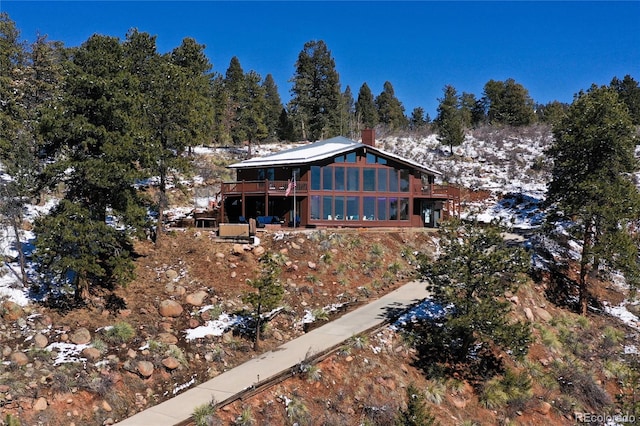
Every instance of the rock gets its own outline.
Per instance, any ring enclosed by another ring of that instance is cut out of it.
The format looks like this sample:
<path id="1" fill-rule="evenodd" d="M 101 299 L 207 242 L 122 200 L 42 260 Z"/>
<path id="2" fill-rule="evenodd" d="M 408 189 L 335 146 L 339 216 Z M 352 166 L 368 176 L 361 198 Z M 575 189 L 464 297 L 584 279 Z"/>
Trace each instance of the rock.
<path id="1" fill-rule="evenodd" d="M 23 316 L 24 312 L 22 308 L 17 303 L 10 301 L 5 301 L 0 309 L 0 312 L 2 312 L 2 318 L 6 321 L 14 321 Z"/>
<path id="2" fill-rule="evenodd" d="M 301 247 L 297 244 L 295 242 L 291 242 L 291 248 L 295 250 L 299 250 Z"/>
<path id="3" fill-rule="evenodd" d="M 146 378 L 151 376 L 152 375 L 154 371 L 154 367 L 152 363 L 148 361 L 139 361 L 136 366 L 136 369 L 138 373 L 142 376 Z"/>
<path id="4" fill-rule="evenodd" d="M 91 340 L 91 335 L 89 331 L 85 328 L 80 328 L 77 330 L 68 337 L 71 341 L 71 342 L 77 345 L 88 344 Z"/>
<path id="5" fill-rule="evenodd" d="M 535 307 L 535 314 L 543 320 L 543 321 L 548 322 L 552 320 L 552 316 L 548 311 L 543 308 L 539 307 Z"/>
<path id="6" fill-rule="evenodd" d="M 33 410 L 38 411 L 43 411 L 47 409 L 48 405 L 46 398 L 42 397 L 41 397 L 37 399 L 33 405 Z"/>
<path id="7" fill-rule="evenodd" d="M 168 344 L 175 344 L 178 342 L 178 338 L 174 335 L 170 333 L 161 333 L 157 336 L 157 340 L 161 343 Z"/>
<path id="8" fill-rule="evenodd" d="M 205 299 L 208 295 L 207 292 L 201 290 L 191 294 L 187 295 L 185 301 L 187 301 L 185 302 L 194 306 L 202 306 L 203 303 Z"/>
<path id="9" fill-rule="evenodd" d="M 524 310 L 525 315 L 528 321 L 533 322 L 534 322 L 534 318 L 535 319 L 532 311 L 531 308 L 527 307 L 525 307 Z"/>
<path id="10" fill-rule="evenodd" d="M 453 397 L 452 400 L 451 400 L 454 406 L 459 409 L 464 409 L 466 406 L 467 402 L 466 400 L 461 398 Z"/>
<path id="11" fill-rule="evenodd" d="M 172 269 L 170 269 L 165 272 L 166 279 L 167 278 L 170 280 L 176 280 L 178 277 L 178 272 Z"/>
<path id="12" fill-rule="evenodd" d="M 232 252 L 233 254 L 238 255 L 244 254 L 245 251 L 243 245 L 239 244 L 234 244 L 232 248 Z"/>
<path id="13" fill-rule="evenodd" d="M 180 365 L 179 361 L 175 358 L 170 356 L 171 357 L 164 358 L 162 361 L 163 366 L 170 370 L 173 370 L 179 367 Z"/>
<path id="14" fill-rule="evenodd" d="M 346 362 L 351 362 L 353 361 L 353 357 L 351 356 L 347 356 L 345 359 Z"/>
<path id="15" fill-rule="evenodd" d="M 272 334 L 273 334 L 274 339 L 278 341 L 283 341 L 284 339 L 282 335 L 278 330 L 274 330 Z"/>
<path id="16" fill-rule="evenodd" d="M 317 268 L 317 264 L 315 262 L 309 261 L 308 263 L 308 267 L 313 270 L 315 270 Z"/>
<path id="17" fill-rule="evenodd" d="M 8 357 L 12 352 L 11 347 L 7 346 L 4 346 L 2 349 L 2 356 L 4 357 Z"/>
<path id="18" fill-rule="evenodd" d="M 253 252 L 254 255 L 258 257 L 263 255 L 265 252 L 266 251 L 264 247 L 260 246 L 256 246 L 258 247 L 254 247 Z"/>
<path id="19" fill-rule="evenodd" d="M 135 359 L 137 357 L 137 353 L 136 351 L 132 349 L 128 349 L 127 353 L 127 357 L 133 359 Z"/>
<path id="20" fill-rule="evenodd" d="M 29 360 L 29 359 L 25 353 L 21 352 L 13 352 L 10 357 L 10 361 L 14 364 L 21 366 L 28 364 Z"/>
<path id="21" fill-rule="evenodd" d="M 545 401 L 540 401 L 540 403 L 536 409 L 540 414 L 547 415 L 550 413 L 552 406 L 551 404 Z"/>
<path id="22" fill-rule="evenodd" d="M 225 258 L 225 254 L 220 252 L 216 252 L 215 255 L 215 256 L 217 259 L 221 259 L 221 260 Z"/>
<path id="23" fill-rule="evenodd" d="M 8 385 L 2 384 L 0 386 L 0 393 L 5 393 L 9 392 L 10 388 Z"/>
<path id="24" fill-rule="evenodd" d="M 507 299 L 509 300 L 509 301 L 516 305 L 519 305 L 519 300 L 518 296 L 513 296 Z"/>
<path id="25" fill-rule="evenodd" d="M 287 248 L 283 248 L 278 251 L 282 254 L 286 254 L 288 253 L 288 249 Z"/>
<path id="26" fill-rule="evenodd" d="M 100 350 L 96 348 L 92 347 L 88 347 L 88 348 L 83 349 L 81 353 L 84 357 L 93 362 L 97 360 L 101 357 L 102 354 Z"/>
<path id="27" fill-rule="evenodd" d="M 189 328 L 196 328 L 201 325 L 197 318 L 190 318 L 189 321 L 188 326 L 189 324 Z"/>
<path id="28" fill-rule="evenodd" d="M 40 333 L 39 333 L 34 336 L 34 343 L 35 347 L 40 349 L 44 348 L 48 345 L 48 341 L 47 337 Z"/>
<path id="29" fill-rule="evenodd" d="M 112 408 L 109 403 L 105 400 L 103 400 L 101 405 L 103 410 L 108 411 L 106 412 L 111 412 L 112 410 Z"/>
<path id="30" fill-rule="evenodd" d="M 236 271 L 232 271 L 230 275 L 231 278 L 235 278 L 237 277 L 237 273 Z"/>
<path id="31" fill-rule="evenodd" d="M 167 299 L 161 302 L 159 308 L 159 312 L 161 316 L 168 317 L 172 317 L 174 318 L 179 316 L 182 314 L 183 310 L 182 306 L 176 301 Z"/>

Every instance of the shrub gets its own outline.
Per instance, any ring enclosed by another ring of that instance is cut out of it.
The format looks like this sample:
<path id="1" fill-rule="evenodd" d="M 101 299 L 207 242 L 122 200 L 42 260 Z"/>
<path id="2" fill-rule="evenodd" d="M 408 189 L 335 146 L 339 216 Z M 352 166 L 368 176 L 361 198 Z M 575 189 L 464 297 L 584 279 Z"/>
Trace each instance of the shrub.
<path id="1" fill-rule="evenodd" d="M 596 382 L 591 374 L 583 370 L 574 364 L 570 365 L 563 364 L 557 373 L 557 379 L 562 392 L 574 397 L 590 408 L 600 411 L 612 403 L 608 395 Z"/>
<path id="2" fill-rule="evenodd" d="M 235 419 L 234 424 L 236 426 L 252 426 L 255 424 L 255 420 L 253 417 L 253 415 L 250 407 L 245 407 L 240 415 Z"/>
<path id="3" fill-rule="evenodd" d="M 213 403 L 206 403 L 208 404 L 203 404 L 196 407 L 194 409 L 192 416 L 196 426 L 209 426 L 210 420 L 214 415 L 215 411 Z"/>
<path id="4" fill-rule="evenodd" d="M 286 407 L 286 412 L 287 416 L 293 424 L 297 424 L 301 426 L 307 425 L 311 424 L 311 418 L 307 406 L 299 399 L 295 397 L 291 400 L 290 400 Z"/>
<path id="5" fill-rule="evenodd" d="M 427 385 L 425 389 L 424 396 L 428 401 L 436 405 L 440 405 L 442 402 L 446 393 L 446 388 L 441 382 L 437 381 L 428 381 Z"/>
<path id="6" fill-rule="evenodd" d="M 129 323 L 125 322 L 119 322 L 114 325 L 106 329 L 104 333 L 104 337 L 108 342 L 118 344 L 127 342 L 131 340 L 135 337 L 135 331 Z"/>

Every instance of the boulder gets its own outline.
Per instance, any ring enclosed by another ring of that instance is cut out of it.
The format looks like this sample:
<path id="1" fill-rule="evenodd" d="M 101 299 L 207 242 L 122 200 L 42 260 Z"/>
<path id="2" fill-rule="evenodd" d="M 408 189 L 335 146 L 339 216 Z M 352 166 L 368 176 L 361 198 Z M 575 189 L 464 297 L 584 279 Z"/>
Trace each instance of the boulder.
<path id="1" fill-rule="evenodd" d="M 17 303 L 10 301 L 6 301 L 2 304 L 2 308 L 0 308 L 0 312 L 2 312 L 2 318 L 6 321 L 14 321 L 23 316 L 24 312 L 22 308 Z"/>
<path id="2" fill-rule="evenodd" d="M 25 353 L 21 352 L 12 352 L 10 358 L 11 362 L 16 365 L 21 366 L 28 364 L 29 360 L 29 359 Z"/>
<path id="3" fill-rule="evenodd" d="M 531 308 L 527 307 L 525 307 L 524 310 L 525 315 L 528 321 L 533 322 L 534 322 L 534 318 L 535 319 L 532 311 Z"/>
<path id="4" fill-rule="evenodd" d="M 86 328 L 82 327 L 84 328 L 80 328 L 70 335 L 69 338 L 71 342 L 77 345 L 88 344 L 91 340 L 91 335 L 89 331 Z"/>
<path id="5" fill-rule="evenodd" d="M 167 299 L 161 302 L 159 308 L 159 312 L 161 316 L 168 317 L 172 317 L 174 318 L 179 316 L 182 314 L 183 310 L 182 306 L 176 301 Z"/>
<path id="6" fill-rule="evenodd" d="M 238 255 L 240 255 L 244 253 L 245 251 L 243 245 L 239 244 L 234 244 L 232 250 L 233 254 Z"/>
<path id="7" fill-rule="evenodd" d="M 552 316 L 548 311 L 543 308 L 539 307 L 535 307 L 535 314 L 543 320 L 543 321 L 548 322 L 552 320 Z"/>
<path id="8" fill-rule="evenodd" d="M 39 333 L 34 336 L 34 343 L 35 347 L 40 349 L 44 348 L 48 345 L 48 341 L 47 337 L 40 333 Z"/>
<path id="9" fill-rule="evenodd" d="M 178 338 L 174 335 L 170 333 L 161 333 L 157 336 L 157 340 L 161 343 L 168 344 L 175 344 L 178 342 Z"/>
<path id="10" fill-rule="evenodd" d="M 263 255 L 265 252 L 266 251 L 264 247 L 262 246 L 258 246 L 253 249 L 253 254 L 258 257 Z"/>
<path id="11" fill-rule="evenodd" d="M 179 367 L 180 365 L 179 361 L 175 358 L 170 356 L 171 357 L 164 358 L 162 361 L 163 366 L 168 369 L 173 370 Z"/>
<path id="12" fill-rule="evenodd" d="M 94 362 L 100 358 L 102 354 L 100 350 L 96 348 L 92 347 L 89 347 L 82 350 L 81 354 L 90 361 Z"/>
<path id="13" fill-rule="evenodd" d="M 154 368 L 153 363 L 152 363 L 148 361 L 139 361 L 136 366 L 136 369 L 139 374 L 144 377 L 149 377 L 153 374 L 154 370 Z"/>
<path id="14" fill-rule="evenodd" d="M 34 411 L 43 411 L 47 409 L 48 405 L 47 399 L 43 397 L 39 397 L 34 403 L 32 407 Z"/>
<path id="15" fill-rule="evenodd" d="M 165 272 L 165 276 L 170 280 L 176 280 L 178 277 L 178 272 L 172 269 L 170 269 Z"/>
<path id="16" fill-rule="evenodd" d="M 185 302 L 194 306 L 202 306 L 203 303 L 208 294 L 207 293 L 207 292 L 201 290 L 191 294 L 187 295 L 185 301 L 187 301 Z"/>
<path id="17" fill-rule="evenodd" d="M 315 262 L 309 261 L 308 263 L 308 267 L 313 270 L 315 270 L 317 268 L 317 264 Z"/>

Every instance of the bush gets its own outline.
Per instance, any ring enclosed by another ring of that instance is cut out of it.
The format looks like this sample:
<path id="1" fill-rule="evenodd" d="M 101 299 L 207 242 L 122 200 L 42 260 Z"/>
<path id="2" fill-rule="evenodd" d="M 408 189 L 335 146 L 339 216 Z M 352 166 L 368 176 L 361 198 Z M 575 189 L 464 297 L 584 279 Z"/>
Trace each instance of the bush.
<path id="1" fill-rule="evenodd" d="M 214 405 L 211 403 L 206 403 L 208 404 L 203 404 L 196 407 L 194 409 L 192 416 L 196 426 L 209 426 L 211 420 L 215 413 Z"/>
<path id="2" fill-rule="evenodd" d="M 108 342 L 118 344 L 125 343 L 131 340 L 135 337 L 135 331 L 129 323 L 125 322 L 120 322 L 106 329 L 105 328 L 104 337 Z"/>

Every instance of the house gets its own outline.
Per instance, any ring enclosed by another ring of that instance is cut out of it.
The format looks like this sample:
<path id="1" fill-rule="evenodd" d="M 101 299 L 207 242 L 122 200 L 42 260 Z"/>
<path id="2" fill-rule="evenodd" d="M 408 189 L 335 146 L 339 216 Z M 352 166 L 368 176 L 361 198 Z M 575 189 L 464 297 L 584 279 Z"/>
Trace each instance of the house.
<path id="1" fill-rule="evenodd" d="M 221 213 L 223 222 L 241 222 L 255 217 L 259 227 L 274 223 L 285 226 L 316 227 L 435 227 L 441 219 L 459 215 L 460 201 L 460 188 L 434 183 L 440 173 L 421 164 L 381 150 L 375 144 L 375 131 L 368 129 L 362 132 L 362 143 L 343 137 L 335 137 L 261 157 L 252 158 L 229 166 L 237 171 L 237 181 L 223 183 L 221 189 L 222 200 Z"/>

